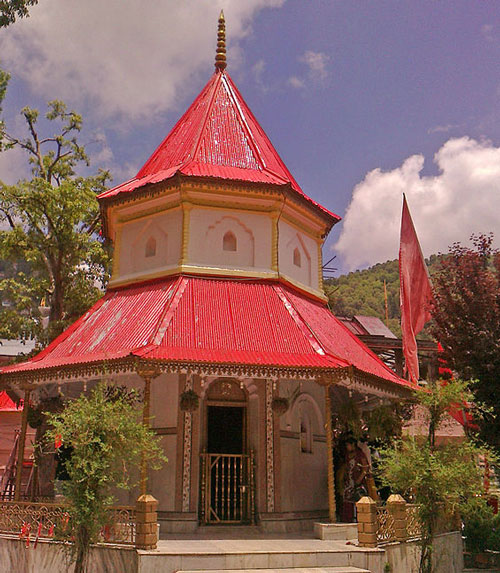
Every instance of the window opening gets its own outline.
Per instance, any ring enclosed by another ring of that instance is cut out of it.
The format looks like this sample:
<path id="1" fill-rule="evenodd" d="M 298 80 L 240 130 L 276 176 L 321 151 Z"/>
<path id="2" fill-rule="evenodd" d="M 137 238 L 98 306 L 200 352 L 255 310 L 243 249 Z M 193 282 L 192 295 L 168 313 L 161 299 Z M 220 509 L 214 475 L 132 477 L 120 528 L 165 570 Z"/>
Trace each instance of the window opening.
<path id="1" fill-rule="evenodd" d="M 226 251 L 233 251 L 233 252 L 237 250 L 237 241 L 235 236 L 231 231 L 227 231 L 229 232 L 226 232 L 223 238 L 223 250 Z"/>
<path id="2" fill-rule="evenodd" d="M 146 258 L 153 257 L 156 255 L 156 241 L 154 237 L 150 237 L 147 241 L 146 243 L 145 250 L 145 256 Z"/>
<path id="3" fill-rule="evenodd" d="M 308 417 L 301 418 L 300 427 L 300 440 L 301 452 L 306 453 L 312 453 L 312 430 L 310 421 Z"/>
<path id="4" fill-rule="evenodd" d="M 295 248 L 293 252 L 293 262 L 295 266 L 300 267 L 301 267 L 301 254 L 298 248 Z"/>

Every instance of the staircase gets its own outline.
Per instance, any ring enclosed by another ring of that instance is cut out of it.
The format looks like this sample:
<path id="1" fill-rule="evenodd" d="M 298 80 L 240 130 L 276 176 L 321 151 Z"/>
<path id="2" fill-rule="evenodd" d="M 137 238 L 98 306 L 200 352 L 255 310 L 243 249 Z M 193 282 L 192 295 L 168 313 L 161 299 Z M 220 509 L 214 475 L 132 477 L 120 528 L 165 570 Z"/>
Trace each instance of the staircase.
<path id="1" fill-rule="evenodd" d="M 19 436 L 19 432 L 16 432 L 16 434 L 12 450 L 0 482 L 0 499 L 6 501 L 14 499 L 15 491 L 17 457 L 17 453 Z M 20 499 L 25 498 L 31 482 L 33 469 L 33 461 L 24 459 L 21 470 L 21 492 Z"/>
<path id="2" fill-rule="evenodd" d="M 359 567 L 295 567 L 289 568 L 283 569 L 214 569 L 209 573 L 371 573 L 366 569 L 359 569 Z M 190 571 L 181 570 L 177 573 L 201 573 L 197 568 Z"/>
<path id="3" fill-rule="evenodd" d="M 221 528 L 217 531 L 207 527 L 190 536 L 177 535 L 168 539 L 160 540 L 157 548 L 154 552 L 138 551 L 139 571 L 160 570 L 164 573 L 264 573 L 382 573 L 385 562 L 385 554 L 383 550 L 357 547 L 354 540 L 341 539 L 329 540 L 314 539 L 306 534 L 264 534 L 257 529 L 247 528 L 238 536 L 237 528 Z M 210 529 L 214 532 L 210 535 Z"/>

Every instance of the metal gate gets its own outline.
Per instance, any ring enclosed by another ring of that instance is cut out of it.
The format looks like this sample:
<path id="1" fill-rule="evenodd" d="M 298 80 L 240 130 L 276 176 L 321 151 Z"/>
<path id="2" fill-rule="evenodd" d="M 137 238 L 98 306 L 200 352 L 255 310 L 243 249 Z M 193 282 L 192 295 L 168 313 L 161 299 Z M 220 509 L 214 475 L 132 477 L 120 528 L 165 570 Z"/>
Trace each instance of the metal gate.
<path id="1" fill-rule="evenodd" d="M 255 503 L 254 486 L 254 464 L 253 451 L 249 454 L 233 454 L 201 453 L 201 501 L 200 516 L 202 524 L 227 523 L 254 523 L 254 507 Z"/>

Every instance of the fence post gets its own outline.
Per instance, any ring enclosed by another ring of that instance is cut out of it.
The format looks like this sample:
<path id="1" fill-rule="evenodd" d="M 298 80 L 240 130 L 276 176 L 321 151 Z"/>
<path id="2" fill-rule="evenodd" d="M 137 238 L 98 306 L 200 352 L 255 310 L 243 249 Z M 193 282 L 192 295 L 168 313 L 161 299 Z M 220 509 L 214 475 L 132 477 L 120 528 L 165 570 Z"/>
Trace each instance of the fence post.
<path id="1" fill-rule="evenodd" d="M 407 537 L 406 520 L 406 502 L 402 496 L 398 494 L 391 494 L 387 500 L 387 507 L 394 520 L 394 529 L 396 541 L 406 541 Z"/>
<path id="2" fill-rule="evenodd" d="M 356 504 L 357 511 L 358 531 L 358 538 L 359 546 L 372 548 L 377 547 L 377 533 L 378 525 L 377 520 L 376 503 L 372 498 L 365 496 L 360 499 Z"/>
<path id="3" fill-rule="evenodd" d="M 158 502 L 153 496 L 146 494 L 139 497 L 136 503 L 136 531 L 135 544 L 136 548 L 148 550 L 156 549 L 158 540 L 157 525 L 157 510 Z"/>

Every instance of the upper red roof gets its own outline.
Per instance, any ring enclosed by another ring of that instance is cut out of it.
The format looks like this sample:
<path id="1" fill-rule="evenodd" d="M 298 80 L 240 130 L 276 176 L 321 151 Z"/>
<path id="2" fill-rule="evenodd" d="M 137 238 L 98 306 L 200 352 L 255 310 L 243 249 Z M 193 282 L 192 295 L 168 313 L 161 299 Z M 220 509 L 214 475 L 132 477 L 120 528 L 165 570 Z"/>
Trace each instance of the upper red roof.
<path id="1" fill-rule="evenodd" d="M 281 159 L 234 84 L 227 72 L 216 71 L 202 91 L 175 126 L 133 179 L 103 193 L 98 198 L 104 199 L 131 192 L 148 184 L 166 180 L 178 173 L 189 176 L 211 177 L 231 180 L 280 185 L 290 185 L 293 191 L 336 222 L 341 219 L 308 197 L 301 189 Z"/>
<path id="2" fill-rule="evenodd" d="M 397 384 L 407 385 L 330 313 L 324 304 L 312 300 L 278 283 L 249 280 L 235 280 L 181 276 L 147 284 L 137 285 L 110 291 L 83 316 L 39 354 L 28 362 L 5 367 L 3 373 L 23 372 L 134 356 L 176 362 L 193 362 L 299 368 L 335 368 L 353 366 L 360 370 Z"/>

